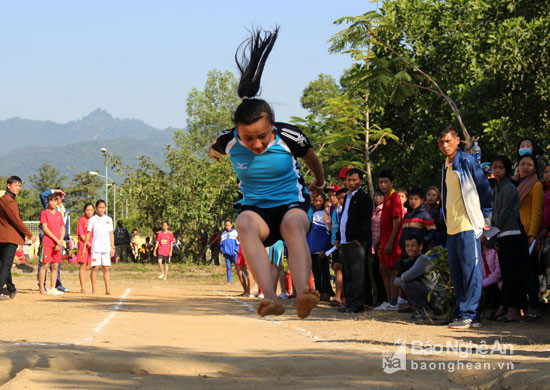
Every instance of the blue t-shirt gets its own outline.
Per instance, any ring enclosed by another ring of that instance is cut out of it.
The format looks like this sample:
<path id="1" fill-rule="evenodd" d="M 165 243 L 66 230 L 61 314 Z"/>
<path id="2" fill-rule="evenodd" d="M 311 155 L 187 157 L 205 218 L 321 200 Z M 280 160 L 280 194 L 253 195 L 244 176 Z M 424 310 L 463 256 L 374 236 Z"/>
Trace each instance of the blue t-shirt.
<path id="1" fill-rule="evenodd" d="M 239 202 L 244 205 L 251 205 L 263 208 L 271 208 L 292 203 L 305 201 L 305 197 L 308 193 L 304 180 L 300 173 L 300 166 L 296 158 L 306 156 L 311 145 L 306 137 L 297 127 L 284 123 L 275 123 L 275 138 L 268 146 L 265 152 L 259 155 L 242 145 L 238 137 L 236 128 L 224 131 L 217 138 L 212 147 L 220 153 L 229 155 L 232 166 L 237 176 L 239 187 L 243 197 Z"/>

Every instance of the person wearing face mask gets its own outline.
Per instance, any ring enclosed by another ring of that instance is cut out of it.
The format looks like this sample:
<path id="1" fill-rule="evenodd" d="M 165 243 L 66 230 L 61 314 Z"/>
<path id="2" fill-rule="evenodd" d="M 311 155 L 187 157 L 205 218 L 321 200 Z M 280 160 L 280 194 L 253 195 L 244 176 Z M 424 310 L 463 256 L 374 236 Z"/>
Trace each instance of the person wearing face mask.
<path id="1" fill-rule="evenodd" d="M 238 87 L 238 94 L 242 101 L 233 114 L 234 128 L 221 132 L 209 149 L 209 156 L 220 161 L 222 155 L 228 155 L 237 177 L 243 198 L 238 202 L 240 210 L 236 225 L 245 258 L 257 283 L 265 296 L 259 304 L 257 311 L 260 316 L 283 314 L 285 308 L 278 300 L 275 289 L 276 281 L 265 248 L 283 238 L 288 248 L 288 262 L 297 291 L 297 315 L 301 318 L 306 318 L 319 301 L 320 294 L 308 285 L 311 272 L 311 259 L 306 239 L 310 224 L 307 212 L 310 202 L 310 191 L 314 196 L 326 187 L 323 169 L 308 139 L 296 126 L 275 121 L 273 111 L 266 101 L 256 98 L 260 87 L 261 76 L 268 57 L 278 36 L 279 28 L 271 32 L 252 31 L 251 36 L 240 45 L 235 57 L 241 76 Z M 300 172 L 299 157 L 313 173 L 314 178 L 308 189 Z"/>
<path id="2" fill-rule="evenodd" d="M 540 180 L 543 176 L 544 170 L 548 163 L 548 159 L 544 156 L 543 151 L 538 145 L 535 140 L 529 137 L 523 137 L 518 144 L 518 156 L 517 154 L 518 161 L 522 156 L 527 155 L 531 155 L 535 157 L 536 161 L 536 170 L 537 176 Z M 514 171 L 515 175 L 519 174 L 518 173 L 518 165 L 516 164 Z"/>

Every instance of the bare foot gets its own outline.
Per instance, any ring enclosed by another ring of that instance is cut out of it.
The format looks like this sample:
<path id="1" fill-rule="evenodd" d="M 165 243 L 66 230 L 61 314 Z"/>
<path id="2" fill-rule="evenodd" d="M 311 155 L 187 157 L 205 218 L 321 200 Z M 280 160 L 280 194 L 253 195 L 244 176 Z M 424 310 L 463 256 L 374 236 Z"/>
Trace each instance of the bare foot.
<path id="1" fill-rule="evenodd" d="M 45 295 L 46 294 L 46 290 L 42 290 L 41 292 L 40 290 L 40 294 Z"/>
<path id="2" fill-rule="evenodd" d="M 318 291 L 317 291 L 312 287 L 306 286 L 303 291 L 300 297 L 298 297 L 296 306 L 297 308 L 297 313 L 299 318 L 306 318 L 310 313 L 313 308 L 318 304 L 320 299 L 320 295 Z"/>
<path id="3" fill-rule="evenodd" d="M 106 295 L 111 295 L 110 291 L 106 291 L 105 294 Z"/>
<path id="4" fill-rule="evenodd" d="M 88 293 L 87 290 L 81 289 L 80 293 L 81 292 L 83 294 L 87 294 Z"/>
<path id="5" fill-rule="evenodd" d="M 96 291 L 94 290 L 92 290 L 92 295 L 95 295 L 96 293 Z"/>
<path id="6" fill-rule="evenodd" d="M 249 293 L 245 292 L 242 293 L 236 296 L 242 297 L 246 297 L 244 296 L 248 297 Z"/>
<path id="7" fill-rule="evenodd" d="M 278 301 L 274 302 L 268 298 L 263 298 L 258 305 L 257 312 L 260 316 L 275 315 L 280 315 L 284 313 L 285 309 L 283 305 L 281 305 Z"/>

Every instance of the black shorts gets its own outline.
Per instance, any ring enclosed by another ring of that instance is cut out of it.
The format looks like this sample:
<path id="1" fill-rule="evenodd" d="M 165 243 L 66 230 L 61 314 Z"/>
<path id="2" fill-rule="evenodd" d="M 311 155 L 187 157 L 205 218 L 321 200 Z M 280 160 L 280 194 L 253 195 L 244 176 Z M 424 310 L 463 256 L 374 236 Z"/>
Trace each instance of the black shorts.
<path id="1" fill-rule="evenodd" d="M 170 258 L 169 256 L 159 255 L 158 254 L 158 259 L 159 261 L 162 260 L 162 264 L 169 264 L 170 262 Z"/>
<path id="2" fill-rule="evenodd" d="M 343 262 L 343 261 L 340 255 L 339 250 L 335 250 L 332 254 L 333 265 L 334 264 L 342 264 Z"/>
<path id="3" fill-rule="evenodd" d="M 256 206 L 242 205 L 239 208 L 239 213 L 246 211 L 253 211 L 261 217 L 267 225 L 270 232 L 268 238 L 262 243 L 267 247 L 273 245 L 279 240 L 283 240 L 280 231 L 280 225 L 285 214 L 290 210 L 296 208 L 303 210 L 307 215 L 310 205 L 310 199 L 309 195 L 305 194 L 305 202 L 295 202 L 287 205 L 283 205 L 272 208 L 261 208 Z"/>

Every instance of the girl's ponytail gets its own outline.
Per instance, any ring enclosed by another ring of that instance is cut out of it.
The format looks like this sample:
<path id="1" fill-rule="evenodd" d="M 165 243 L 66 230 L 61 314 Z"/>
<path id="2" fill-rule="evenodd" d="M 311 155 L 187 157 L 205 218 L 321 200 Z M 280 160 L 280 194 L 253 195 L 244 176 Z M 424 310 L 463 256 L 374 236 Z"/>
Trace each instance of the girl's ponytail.
<path id="1" fill-rule="evenodd" d="M 279 33 L 279 27 L 276 27 L 273 32 L 265 31 L 262 34 L 262 29 L 252 30 L 250 37 L 240 44 L 235 54 L 235 60 L 238 68 L 241 75 L 238 87 L 238 95 L 243 101 L 237 108 L 233 116 L 233 121 L 235 124 L 239 123 L 250 124 L 260 120 L 263 114 L 267 114 L 268 119 L 272 124 L 274 121 L 274 115 L 272 110 L 268 103 L 261 99 L 253 98 L 259 93 L 261 78 L 265 64 Z"/>

